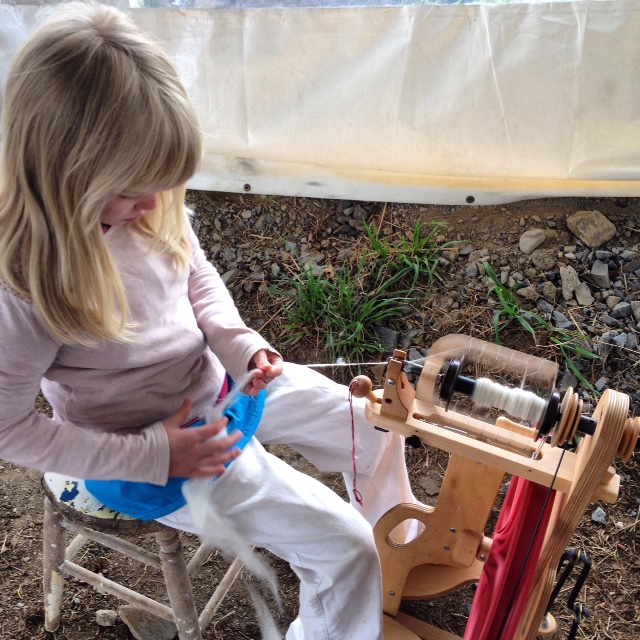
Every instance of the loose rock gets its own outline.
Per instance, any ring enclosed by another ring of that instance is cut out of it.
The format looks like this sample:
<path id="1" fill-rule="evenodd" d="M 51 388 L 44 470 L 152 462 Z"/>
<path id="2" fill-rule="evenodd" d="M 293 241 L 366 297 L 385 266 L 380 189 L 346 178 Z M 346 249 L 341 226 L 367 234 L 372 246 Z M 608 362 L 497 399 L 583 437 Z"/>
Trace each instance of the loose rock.
<path id="1" fill-rule="evenodd" d="M 603 214 L 596 210 L 592 211 L 580 211 L 571 216 L 567 220 L 567 226 L 571 232 L 575 234 L 583 243 L 592 248 L 597 247 L 612 239 L 615 235 L 616 231 L 615 225 L 608 220 Z"/>
<path id="2" fill-rule="evenodd" d="M 118 617 L 118 613 L 114 610 L 102 609 L 97 611 L 95 619 L 97 625 L 102 626 L 111 626 L 115 625 Z"/>
<path id="3" fill-rule="evenodd" d="M 545 241 L 546 237 L 545 232 L 542 230 L 537 228 L 527 229 L 520 237 L 519 244 L 520 250 L 527 255 L 529 255 Z"/>

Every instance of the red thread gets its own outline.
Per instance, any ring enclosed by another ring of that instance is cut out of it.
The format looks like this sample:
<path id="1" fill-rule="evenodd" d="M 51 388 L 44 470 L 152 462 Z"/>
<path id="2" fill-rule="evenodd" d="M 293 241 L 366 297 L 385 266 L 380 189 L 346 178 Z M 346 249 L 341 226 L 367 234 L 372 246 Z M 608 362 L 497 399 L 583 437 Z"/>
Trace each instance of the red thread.
<path id="1" fill-rule="evenodd" d="M 353 380 L 349 386 L 349 395 L 348 393 L 350 411 L 351 421 L 352 452 L 353 476 L 353 494 L 355 499 L 360 506 L 363 506 L 363 502 L 362 497 L 356 486 L 357 469 L 356 462 L 356 453 L 355 430 L 355 420 L 353 404 L 353 390 L 357 384 L 357 380 Z"/>

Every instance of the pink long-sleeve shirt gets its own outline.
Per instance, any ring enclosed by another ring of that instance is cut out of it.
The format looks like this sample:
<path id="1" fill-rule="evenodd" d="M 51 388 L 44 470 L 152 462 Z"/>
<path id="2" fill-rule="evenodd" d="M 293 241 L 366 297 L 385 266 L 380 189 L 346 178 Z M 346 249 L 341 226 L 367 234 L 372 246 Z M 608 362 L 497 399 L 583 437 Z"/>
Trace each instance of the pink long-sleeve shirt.
<path id="1" fill-rule="evenodd" d="M 152 251 L 152 242 L 126 224 L 113 226 L 104 236 L 120 271 L 129 307 L 128 320 L 136 325 L 136 344 L 105 343 L 95 347 L 64 345 L 50 334 L 33 304 L 19 296 L 0 281 L 0 459 L 41 470 L 47 470 L 83 478 L 118 479 L 166 484 L 169 467 L 168 439 L 160 421 L 176 411 L 186 397 L 193 401 L 192 417 L 204 415 L 205 407 L 219 396 L 226 370 L 236 380 L 246 373 L 251 357 L 260 349 L 272 348 L 258 333 L 246 327 L 217 271 L 206 259 L 192 231 L 190 235 L 193 263 L 188 274 L 178 276 L 169 255 Z M 53 420 L 36 412 L 33 407 L 40 387 L 54 410 Z"/>

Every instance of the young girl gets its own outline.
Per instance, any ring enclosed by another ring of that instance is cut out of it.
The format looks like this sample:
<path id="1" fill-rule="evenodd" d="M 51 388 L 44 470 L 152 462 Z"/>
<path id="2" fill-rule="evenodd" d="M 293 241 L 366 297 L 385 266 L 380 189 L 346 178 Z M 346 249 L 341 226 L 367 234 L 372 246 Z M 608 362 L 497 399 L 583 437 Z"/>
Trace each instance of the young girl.
<path id="1" fill-rule="evenodd" d="M 273 347 L 243 323 L 221 279 L 200 248 L 183 207 L 184 183 L 195 173 L 202 151 L 197 119 L 169 58 L 117 10 L 105 6 L 67 5 L 32 34 L 15 57 L 9 75 L 4 106 L 2 175 L 0 208 L 0 457 L 13 463 L 87 479 L 93 493 L 109 506 L 144 519 L 157 519 L 189 532 L 194 529 L 180 489 L 185 478 L 218 476 L 210 505 L 253 543 L 287 560 L 301 580 L 300 613 L 287 632 L 287 639 L 374 640 L 382 638 L 381 577 L 371 526 L 391 505 L 413 501 L 407 479 L 402 437 L 373 430 L 363 417 L 362 401 L 355 400 L 359 487 L 364 507 L 353 500 L 351 421 L 346 388 L 306 368 L 283 362 Z M 301 474 L 263 449 L 262 444 L 288 443 L 321 470 L 344 472 L 353 507 L 311 477 Z M 213 401 L 225 394 L 230 380 L 239 380 L 254 370 L 225 438 L 213 439 L 227 424 L 228 419 L 185 429 L 180 427 L 202 418 Z M 34 403 L 40 387 L 54 410 L 52 420 L 34 411 Z"/>

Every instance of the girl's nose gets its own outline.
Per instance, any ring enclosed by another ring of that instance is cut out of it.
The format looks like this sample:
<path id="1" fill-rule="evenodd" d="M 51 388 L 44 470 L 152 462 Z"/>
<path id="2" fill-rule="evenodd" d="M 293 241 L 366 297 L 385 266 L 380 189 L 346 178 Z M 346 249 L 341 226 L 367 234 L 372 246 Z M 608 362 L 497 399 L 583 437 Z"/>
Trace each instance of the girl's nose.
<path id="1" fill-rule="evenodd" d="M 144 212 L 155 210 L 157 206 L 157 193 L 151 193 L 140 196 L 136 203 L 134 207 L 137 211 Z"/>

